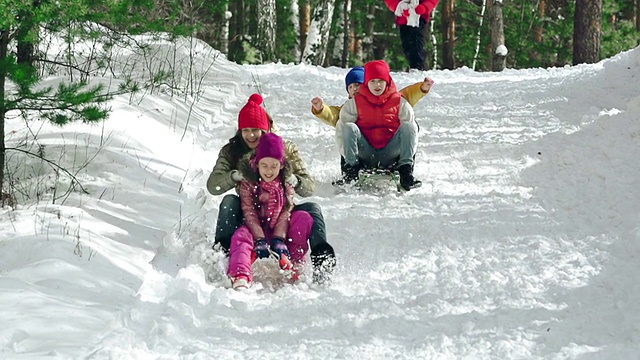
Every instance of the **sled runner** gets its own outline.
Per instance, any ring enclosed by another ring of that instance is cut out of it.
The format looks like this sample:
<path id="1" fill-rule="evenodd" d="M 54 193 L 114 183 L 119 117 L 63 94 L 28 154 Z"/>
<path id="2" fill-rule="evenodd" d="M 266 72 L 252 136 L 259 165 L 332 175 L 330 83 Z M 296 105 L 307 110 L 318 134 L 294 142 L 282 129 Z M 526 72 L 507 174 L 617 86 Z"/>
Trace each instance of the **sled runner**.
<path id="1" fill-rule="evenodd" d="M 357 189 L 376 192 L 377 191 L 390 190 L 394 189 L 399 192 L 404 190 L 400 186 L 399 177 L 398 173 L 393 171 L 387 170 L 374 169 L 372 170 L 365 170 L 361 171 L 358 180 L 355 181 L 354 185 Z"/>
<path id="2" fill-rule="evenodd" d="M 336 181 L 332 183 L 335 187 L 338 193 L 348 192 L 351 189 L 368 193 L 377 194 L 400 193 L 407 192 L 400 186 L 400 177 L 397 171 L 394 171 L 386 169 L 365 169 L 360 171 L 358 179 L 351 183 L 345 184 L 342 180 Z"/>

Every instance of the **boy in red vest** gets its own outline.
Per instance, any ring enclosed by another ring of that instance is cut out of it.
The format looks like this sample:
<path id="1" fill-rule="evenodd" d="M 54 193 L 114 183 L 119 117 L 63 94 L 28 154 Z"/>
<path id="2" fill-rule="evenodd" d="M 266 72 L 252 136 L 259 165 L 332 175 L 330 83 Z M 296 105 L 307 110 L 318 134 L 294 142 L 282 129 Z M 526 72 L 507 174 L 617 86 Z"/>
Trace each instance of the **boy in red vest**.
<path id="1" fill-rule="evenodd" d="M 342 107 L 339 119 L 336 125 L 336 138 L 341 155 L 345 157 L 344 182 L 348 183 L 358 179 L 361 168 L 397 169 L 400 175 L 400 184 L 403 189 L 408 190 L 421 186 L 421 182 L 413 177 L 413 168 L 417 145 L 418 126 L 415 120 L 412 106 L 399 93 L 393 80 L 390 75 L 390 68 L 384 60 L 369 61 L 364 66 L 364 82 L 366 86 L 361 86 L 359 92 Z"/>

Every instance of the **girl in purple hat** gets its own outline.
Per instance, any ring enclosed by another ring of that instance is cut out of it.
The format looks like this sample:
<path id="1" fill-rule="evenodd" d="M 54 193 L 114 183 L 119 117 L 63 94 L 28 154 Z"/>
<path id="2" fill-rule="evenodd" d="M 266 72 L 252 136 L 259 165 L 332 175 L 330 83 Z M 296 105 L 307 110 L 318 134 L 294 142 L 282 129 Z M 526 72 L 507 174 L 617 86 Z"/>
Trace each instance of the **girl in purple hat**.
<path id="1" fill-rule="evenodd" d="M 286 181 L 289 169 L 285 156 L 285 146 L 282 138 L 272 132 L 262 135 L 254 153 L 249 154 L 243 158 L 238 169 L 245 179 L 240 182 L 239 192 L 244 220 L 244 224 L 236 230 L 231 239 L 228 273 L 234 289 L 249 288 L 252 281 L 252 263 L 257 258 L 268 258 L 271 252 L 277 254 L 281 269 L 292 271 L 292 280 L 298 280 L 299 272 L 309 248 L 308 241 L 314 221 L 308 212 L 299 210 L 292 213 L 294 189 L 292 185 Z"/>

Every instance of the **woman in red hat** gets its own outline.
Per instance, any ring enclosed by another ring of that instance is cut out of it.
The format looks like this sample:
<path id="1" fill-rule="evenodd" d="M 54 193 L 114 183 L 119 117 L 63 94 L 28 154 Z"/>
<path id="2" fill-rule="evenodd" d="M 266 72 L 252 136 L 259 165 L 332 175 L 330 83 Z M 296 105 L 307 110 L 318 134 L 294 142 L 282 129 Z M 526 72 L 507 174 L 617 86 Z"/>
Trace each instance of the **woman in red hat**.
<path id="1" fill-rule="evenodd" d="M 273 130 L 273 120 L 262 106 L 263 100 L 259 94 L 253 94 L 238 115 L 238 131 L 220 151 L 215 165 L 207 181 L 207 189 L 213 195 L 221 195 L 232 189 L 237 188 L 239 184 L 244 178 L 242 173 L 238 171 L 239 165 L 244 156 L 257 148 L 260 138 Z M 327 242 L 325 224 L 320 206 L 313 202 L 304 202 L 294 206 L 292 212 L 300 210 L 308 212 L 314 220 L 309 240 L 310 252 L 314 272 L 313 276 L 314 282 L 321 283 L 328 280 L 335 266 L 335 253 L 332 246 Z M 228 253 L 232 235 L 243 224 L 243 216 L 239 197 L 234 194 L 226 194 L 220 204 L 216 228 L 214 248 L 220 248 Z M 284 139 L 285 157 L 289 165 L 289 175 L 285 180 L 292 185 L 296 194 L 302 197 L 307 197 L 312 195 L 315 189 L 315 184 L 308 172 L 305 163 L 301 158 L 297 146 L 293 143 Z"/>

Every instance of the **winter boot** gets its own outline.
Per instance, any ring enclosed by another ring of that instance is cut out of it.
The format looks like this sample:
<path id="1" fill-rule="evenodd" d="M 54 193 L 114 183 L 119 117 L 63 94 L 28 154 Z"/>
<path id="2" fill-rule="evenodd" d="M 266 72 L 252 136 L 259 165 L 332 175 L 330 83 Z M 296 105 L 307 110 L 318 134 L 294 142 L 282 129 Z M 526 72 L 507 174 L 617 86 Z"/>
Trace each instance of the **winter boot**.
<path id="1" fill-rule="evenodd" d="M 233 289 L 239 290 L 243 289 L 247 289 L 250 287 L 251 283 L 248 276 L 246 275 L 241 274 L 233 278 L 232 285 Z"/>
<path id="2" fill-rule="evenodd" d="M 359 179 L 359 172 L 362 167 L 360 164 L 353 165 L 349 165 L 344 162 L 344 158 L 341 158 L 341 168 L 342 178 L 332 182 L 332 185 L 336 185 L 340 186 L 351 183 Z"/>
<path id="3" fill-rule="evenodd" d="M 359 178 L 359 172 L 361 167 L 357 164 L 358 165 L 353 165 L 345 164 L 343 175 L 343 179 L 344 183 L 350 183 L 358 180 Z"/>
<path id="4" fill-rule="evenodd" d="M 324 243 L 317 246 L 311 250 L 311 257 L 313 268 L 313 282 L 317 284 L 329 283 L 336 264 L 336 256 L 333 247 L 327 243 Z"/>
<path id="5" fill-rule="evenodd" d="M 414 178 L 412 165 L 408 164 L 399 166 L 398 170 L 400 177 L 400 185 L 404 190 L 408 191 L 415 188 L 419 187 L 423 184 L 421 181 Z"/>

